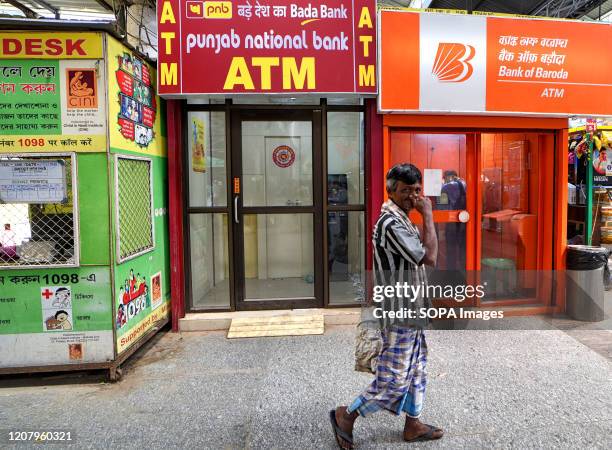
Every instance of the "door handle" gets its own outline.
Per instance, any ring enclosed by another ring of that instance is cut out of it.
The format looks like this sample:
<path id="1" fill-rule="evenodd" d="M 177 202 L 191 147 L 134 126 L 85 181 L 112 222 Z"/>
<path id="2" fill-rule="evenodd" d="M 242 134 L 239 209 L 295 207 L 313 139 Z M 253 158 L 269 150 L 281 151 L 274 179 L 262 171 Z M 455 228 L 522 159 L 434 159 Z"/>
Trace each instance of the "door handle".
<path id="1" fill-rule="evenodd" d="M 235 196 L 234 199 L 234 220 L 237 225 L 239 223 L 238 210 L 238 204 L 239 196 Z"/>
<path id="2" fill-rule="evenodd" d="M 464 210 L 463 210 L 459 212 L 458 217 L 459 222 L 463 223 L 467 223 L 470 219 L 470 215 L 468 211 Z"/>

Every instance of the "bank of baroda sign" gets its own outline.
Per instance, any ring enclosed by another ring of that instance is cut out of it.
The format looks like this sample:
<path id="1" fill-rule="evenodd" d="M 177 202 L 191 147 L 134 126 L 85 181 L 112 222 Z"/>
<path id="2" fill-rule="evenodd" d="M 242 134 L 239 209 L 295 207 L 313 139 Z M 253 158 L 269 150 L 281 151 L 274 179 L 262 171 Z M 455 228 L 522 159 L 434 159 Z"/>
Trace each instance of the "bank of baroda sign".
<path id="1" fill-rule="evenodd" d="M 374 0 L 328 0 L 320 2 L 265 0 L 209 1 L 191 0 L 160 0 L 158 4 L 158 71 L 159 94 L 293 93 L 354 93 L 373 94 L 377 93 L 375 64 L 376 58 L 376 9 Z"/>

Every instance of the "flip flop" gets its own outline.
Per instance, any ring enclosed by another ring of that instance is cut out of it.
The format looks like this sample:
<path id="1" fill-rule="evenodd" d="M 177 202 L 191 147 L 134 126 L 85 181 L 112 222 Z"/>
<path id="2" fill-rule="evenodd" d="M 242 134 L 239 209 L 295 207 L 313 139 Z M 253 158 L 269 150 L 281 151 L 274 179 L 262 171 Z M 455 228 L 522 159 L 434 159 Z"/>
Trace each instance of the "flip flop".
<path id="1" fill-rule="evenodd" d="M 353 445 L 353 440 L 352 436 L 342 430 L 338 425 L 335 416 L 335 410 L 330 410 L 330 419 L 336 441 L 341 449 L 344 449 L 340 441 L 340 437 L 349 444 L 350 449 L 354 448 Z"/>
<path id="2" fill-rule="evenodd" d="M 418 442 L 434 440 L 440 439 L 443 436 L 435 437 L 433 436 L 435 432 L 440 431 L 444 431 L 441 429 L 428 424 L 424 425 L 428 427 L 428 431 L 412 439 L 407 440 L 403 439 L 407 442 Z"/>

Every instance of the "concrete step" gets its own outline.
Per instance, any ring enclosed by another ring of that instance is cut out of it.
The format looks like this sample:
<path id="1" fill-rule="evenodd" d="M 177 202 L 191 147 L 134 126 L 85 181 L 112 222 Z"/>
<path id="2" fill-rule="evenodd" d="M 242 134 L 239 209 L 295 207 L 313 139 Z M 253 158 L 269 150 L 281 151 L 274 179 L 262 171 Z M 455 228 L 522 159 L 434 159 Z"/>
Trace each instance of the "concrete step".
<path id="1" fill-rule="evenodd" d="M 202 313 L 191 313 L 179 320 L 179 328 L 180 332 L 201 331 L 228 330 L 230 326 L 232 319 L 243 318 L 286 316 L 293 316 L 319 314 L 323 315 L 325 325 L 356 325 L 360 319 L 360 308 L 314 308 L 310 309 L 277 310 L 255 311 L 218 312 Z"/>

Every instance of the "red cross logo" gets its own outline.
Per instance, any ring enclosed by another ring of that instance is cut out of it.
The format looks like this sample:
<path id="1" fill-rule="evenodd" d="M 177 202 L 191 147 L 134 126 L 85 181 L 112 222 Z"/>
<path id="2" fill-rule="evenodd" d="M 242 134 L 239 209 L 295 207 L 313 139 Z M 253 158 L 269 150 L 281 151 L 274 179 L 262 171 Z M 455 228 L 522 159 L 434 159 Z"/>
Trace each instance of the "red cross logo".
<path id="1" fill-rule="evenodd" d="M 41 295 L 45 297 L 46 301 L 47 300 L 52 296 L 53 296 L 53 292 L 48 289 L 45 289 L 45 291 L 43 291 Z"/>

